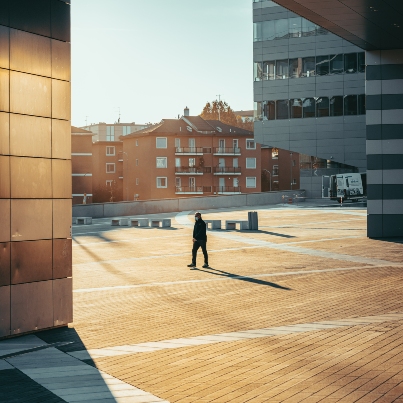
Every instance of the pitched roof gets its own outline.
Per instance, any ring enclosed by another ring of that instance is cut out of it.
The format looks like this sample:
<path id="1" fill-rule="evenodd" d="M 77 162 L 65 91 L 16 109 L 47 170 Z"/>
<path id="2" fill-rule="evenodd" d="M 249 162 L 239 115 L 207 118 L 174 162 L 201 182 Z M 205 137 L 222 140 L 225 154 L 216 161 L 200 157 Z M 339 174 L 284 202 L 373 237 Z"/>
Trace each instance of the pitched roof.
<path id="1" fill-rule="evenodd" d="M 94 135 L 94 133 L 90 131 L 73 126 L 71 126 L 71 133 L 73 134 L 90 135 Z"/>

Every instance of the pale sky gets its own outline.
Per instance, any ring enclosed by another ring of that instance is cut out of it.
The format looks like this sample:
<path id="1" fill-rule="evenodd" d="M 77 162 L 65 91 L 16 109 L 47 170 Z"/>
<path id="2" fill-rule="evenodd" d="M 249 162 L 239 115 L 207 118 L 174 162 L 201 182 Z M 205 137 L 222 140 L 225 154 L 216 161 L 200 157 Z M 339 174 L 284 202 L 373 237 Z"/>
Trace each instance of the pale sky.
<path id="1" fill-rule="evenodd" d="M 191 115 L 199 115 L 206 102 L 216 99 L 218 94 L 235 110 L 253 110 L 253 43 L 252 0 L 78 0 L 72 2 L 72 125 L 84 126 L 88 115 L 88 124 L 102 122 L 113 123 L 118 120 L 120 106 L 121 122 L 134 122 L 138 123 L 157 122 L 164 118 L 176 118 L 188 105 Z"/>

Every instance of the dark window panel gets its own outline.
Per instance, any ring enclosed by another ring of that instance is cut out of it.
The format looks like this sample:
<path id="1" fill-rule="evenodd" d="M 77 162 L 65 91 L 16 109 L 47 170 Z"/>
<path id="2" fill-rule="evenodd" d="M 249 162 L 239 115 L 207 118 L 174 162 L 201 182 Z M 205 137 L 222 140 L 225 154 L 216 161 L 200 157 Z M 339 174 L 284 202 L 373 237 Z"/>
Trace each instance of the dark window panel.
<path id="1" fill-rule="evenodd" d="M 259 81 L 263 80 L 263 63 L 259 62 L 255 62 L 254 65 L 254 81 Z M 54 77 L 57 78 L 59 77 Z"/>
<path id="2" fill-rule="evenodd" d="M 358 114 L 361 115 L 366 114 L 366 98 L 365 94 L 361 94 L 359 95 L 358 96 Z"/>
<path id="3" fill-rule="evenodd" d="M 291 99 L 290 102 L 290 116 L 292 119 L 295 118 L 302 118 L 302 100 L 300 99 Z"/>
<path id="4" fill-rule="evenodd" d="M 349 74 L 350 73 L 356 73 L 357 71 L 357 53 L 353 53 L 349 54 L 345 54 L 344 56 L 345 64 L 345 73 Z"/>
<path id="5" fill-rule="evenodd" d="M 313 98 L 306 98 L 304 99 L 303 100 L 303 117 L 306 118 L 315 117 L 315 99 Z"/>
<path id="6" fill-rule="evenodd" d="M 286 60 L 277 60 L 276 63 L 276 79 L 285 79 L 289 78 L 289 72 L 288 59 L 284 59 Z"/>
<path id="7" fill-rule="evenodd" d="M 315 57 L 307 57 L 302 59 L 302 77 L 308 77 L 313 76 L 316 74 Z"/>
<path id="8" fill-rule="evenodd" d="M 339 54 L 335 55 L 330 55 L 330 73 L 333 74 L 340 74 L 344 72 L 344 59 L 343 54 Z"/>
<path id="9" fill-rule="evenodd" d="M 319 117 L 328 117 L 329 115 L 329 98 L 327 97 L 318 97 L 316 101 L 316 116 Z"/>
<path id="10" fill-rule="evenodd" d="M 330 98 L 330 116 L 342 116 L 343 114 L 343 96 L 335 96 Z"/>
<path id="11" fill-rule="evenodd" d="M 263 63 L 263 79 L 266 80 L 274 80 L 275 78 L 275 61 L 267 61 Z"/>
<path id="12" fill-rule="evenodd" d="M 316 74 L 321 76 L 329 74 L 329 56 L 316 56 Z"/>
<path id="13" fill-rule="evenodd" d="M 300 78 L 302 75 L 302 58 L 297 58 L 293 59 L 290 59 L 289 62 L 289 77 L 292 78 Z"/>
<path id="14" fill-rule="evenodd" d="M 361 52 L 359 53 L 358 54 L 358 72 L 366 73 L 365 72 L 365 67 L 366 69 L 365 60 L 365 52 Z"/>
<path id="15" fill-rule="evenodd" d="M 275 101 L 267 101 L 264 106 L 264 115 L 267 120 L 275 120 L 275 109 L 276 111 L 275 105 Z"/>
<path id="16" fill-rule="evenodd" d="M 70 42 L 70 5 L 60 1 L 58 2 L 53 1 L 51 5 L 51 32 L 52 38 L 67 42 Z"/>
<path id="17" fill-rule="evenodd" d="M 289 117 L 289 105 L 288 107 L 289 101 L 287 100 L 280 100 L 276 101 L 276 118 L 279 119 L 288 119 Z"/>
<path id="18" fill-rule="evenodd" d="M 344 97 L 344 115 L 348 116 L 349 115 L 357 115 L 357 95 L 349 95 Z"/>
<path id="19" fill-rule="evenodd" d="M 50 0 L 14 0 L 10 2 L 10 26 L 14 28 L 41 35 L 50 37 L 51 30 L 50 29 Z"/>

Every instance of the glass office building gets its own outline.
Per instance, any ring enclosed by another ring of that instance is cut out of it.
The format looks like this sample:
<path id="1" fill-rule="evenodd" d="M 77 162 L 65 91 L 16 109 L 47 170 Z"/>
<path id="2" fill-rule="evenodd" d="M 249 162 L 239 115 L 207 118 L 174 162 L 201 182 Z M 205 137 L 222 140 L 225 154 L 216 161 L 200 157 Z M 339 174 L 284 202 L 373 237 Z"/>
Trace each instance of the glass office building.
<path id="1" fill-rule="evenodd" d="M 0 239 L 0 338 L 41 329 L 65 325 L 72 321 L 71 200 L 70 74 L 70 1 L 50 0 L 0 0 Z"/>
<path id="2" fill-rule="evenodd" d="M 339 172 L 366 172 L 366 157 L 365 142 L 366 138 L 365 73 L 365 54 L 363 50 L 342 39 L 323 28 L 282 7 L 271 1 L 253 1 L 253 36 L 255 123 L 255 138 L 258 143 L 301 153 L 301 189 L 306 189 L 308 197 L 320 197 L 322 188 L 321 175 L 331 174 Z"/>

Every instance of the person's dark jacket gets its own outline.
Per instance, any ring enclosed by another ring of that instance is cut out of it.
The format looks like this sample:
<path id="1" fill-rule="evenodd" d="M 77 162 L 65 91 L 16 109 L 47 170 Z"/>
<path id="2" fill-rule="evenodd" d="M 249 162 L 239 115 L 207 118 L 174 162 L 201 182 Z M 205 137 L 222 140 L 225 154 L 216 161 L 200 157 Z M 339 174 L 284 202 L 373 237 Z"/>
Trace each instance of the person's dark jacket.
<path id="1" fill-rule="evenodd" d="M 206 226 L 206 224 L 200 217 L 195 223 L 194 225 L 193 236 L 194 239 L 203 241 L 207 241 Z"/>

